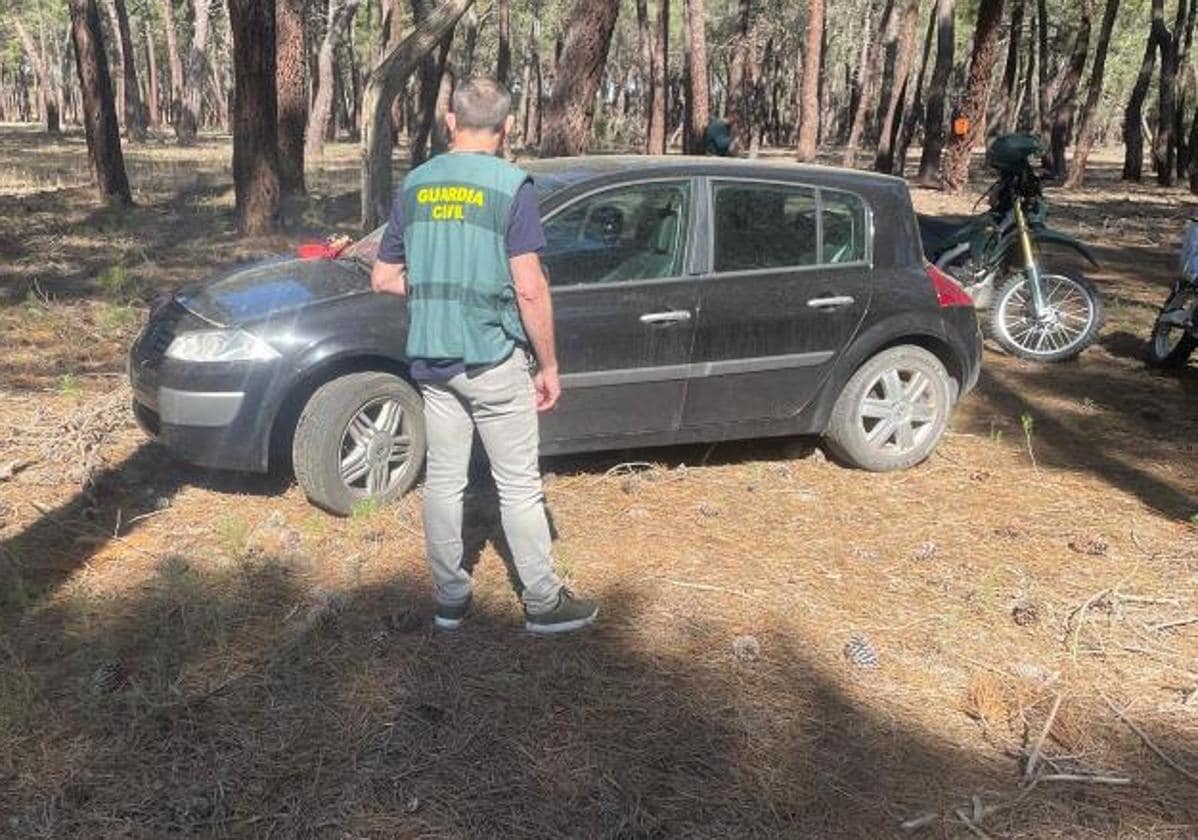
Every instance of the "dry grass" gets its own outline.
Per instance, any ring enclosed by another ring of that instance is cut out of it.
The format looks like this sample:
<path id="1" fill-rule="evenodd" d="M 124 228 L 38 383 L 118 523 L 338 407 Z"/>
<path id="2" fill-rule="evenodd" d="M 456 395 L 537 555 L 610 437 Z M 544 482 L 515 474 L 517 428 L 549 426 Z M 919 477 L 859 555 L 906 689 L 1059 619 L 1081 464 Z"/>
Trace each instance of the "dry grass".
<path id="1" fill-rule="evenodd" d="M 551 460 L 547 487 L 561 572 L 603 605 L 601 625 L 590 635 L 550 642 L 523 637 L 503 562 L 488 544 L 475 571 L 478 613 L 458 635 L 431 632 L 417 493 L 391 508 L 336 521 L 312 509 L 286 481 L 209 474 L 170 463 L 127 422 L 105 422 L 127 332 L 75 341 L 129 290 L 87 280 L 118 249 L 139 294 L 270 243 L 234 244 L 216 142 L 195 166 L 218 209 L 139 185 L 143 209 L 101 231 L 90 226 L 96 211 L 78 189 L 0 198 L 4 237 L 60 236 L 70 246 L 46 259 L 27 249 L 0 263 L 6 343 L 0 401 L 0 463 L 33 462 L 0 484 L 0 837 L 284 836 L 289 837 L 885 837 L 910 820 L 918 836 L 1018 838 L 1184 838 L 1198 833 L 1198 792 L 1105 705 L 1104 694 L 1180 767 L 1198 770 L 1198 624 L 1157 627 L 1198 613 L 1196 410 L 1193 373 L 1168 378 L 1146 372 L 1137 354 L 1169 277 L 1181 195 L 1116 186 L 1107 178 L 1086 191 L 1051 196 L 1060 218 L 1097 242 L 1107 263 L 1096 276 L 1113 306 L 1104 339 L 1079 362 L 1046 370 L 989 353 L 982 389 L 964 403 L 938 455 L 917 470 L 886 476 L 847 471 L 780 440 Z M 471 542 L 484 543 L 497 529 L 491 500 L 472 497 Z M 852 668 L 842 648 L 858 632 L 878 651 L 879 669 Z M 354 196 L 331 192 L 311 212 L 350 207 L 334 224 L 350 225 Z M 969 201 L 918 192 L 920 204 L 958 210 Z M 1019 424 L 1022 413 L 1034 414 L 1035 471 Z M 1047 778 L 1091 774 L 1130 778 L 1129 786 Z M 84 447 L 86 491 L 67 470 Z M 33 270 L 46 296 L 24 303 Z M 1040 737 L 1034 780 L 1020 781 Z M 131 160 L 174 154 L 167 148 L 134 151 Z"/>

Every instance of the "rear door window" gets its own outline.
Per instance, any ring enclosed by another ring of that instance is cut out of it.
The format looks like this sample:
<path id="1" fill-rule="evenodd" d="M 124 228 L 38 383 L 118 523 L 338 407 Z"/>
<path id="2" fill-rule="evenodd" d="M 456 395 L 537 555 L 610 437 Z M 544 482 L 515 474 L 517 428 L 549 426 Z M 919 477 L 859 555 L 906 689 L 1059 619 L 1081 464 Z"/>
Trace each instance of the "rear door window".
<path id="1" fill-rule="evenodd" d="M 728 272 L 814 265 L 818 263 L 816 191 L 806 187 L 758 183 L 717 183 L 714 190 L 715 272 Z"/>
<path id="2" fill-rule="evenodd" d="M 857 195 L 797 185 L 716 181 L 713 193 L 714 252 L 713 271 L 734 272 L 851 263 L 866 260 L 868 251 L 867 215 L 863 201 Z"/>

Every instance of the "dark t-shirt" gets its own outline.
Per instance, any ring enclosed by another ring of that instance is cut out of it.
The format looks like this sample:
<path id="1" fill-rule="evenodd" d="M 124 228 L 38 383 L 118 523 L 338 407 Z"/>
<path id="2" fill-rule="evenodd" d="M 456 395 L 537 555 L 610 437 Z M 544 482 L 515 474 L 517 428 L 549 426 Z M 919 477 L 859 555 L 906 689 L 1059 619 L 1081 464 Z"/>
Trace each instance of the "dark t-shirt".
<path id="1" fill-rule="evenodd" d="M 533 181 L 529 178 L 521 186 L 514 197 L 508 226 L 505 237 L 507 253 L 510 258 L 540 251 L 545 245 L 546 241 Z M 406 222 L 402 199 L 399 195 L 393 201 L 390 217 L 379 246 L 377 259 L 387 263 L 396 264 L 405 263 L 403 233 Z M 461 359 L 411 359 L 410 372 L 417 382 L 444 382 L 465 371 L 465 366 Z"/>

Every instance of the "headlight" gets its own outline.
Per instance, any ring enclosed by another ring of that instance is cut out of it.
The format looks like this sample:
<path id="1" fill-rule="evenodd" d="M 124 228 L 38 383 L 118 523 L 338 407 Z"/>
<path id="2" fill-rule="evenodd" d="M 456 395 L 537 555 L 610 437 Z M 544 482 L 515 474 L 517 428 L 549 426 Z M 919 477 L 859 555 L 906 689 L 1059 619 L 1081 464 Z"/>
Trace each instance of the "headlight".
<path id="1" fill-rule="evenodd" d="M 166 352 L 167 357 L 182 361 L 203 362 L 266 361 L 276 359 L 280 354 L 264 341 L 246 332 L 238 330 L 199 330 L 180 334 L 173 339 Z"/>

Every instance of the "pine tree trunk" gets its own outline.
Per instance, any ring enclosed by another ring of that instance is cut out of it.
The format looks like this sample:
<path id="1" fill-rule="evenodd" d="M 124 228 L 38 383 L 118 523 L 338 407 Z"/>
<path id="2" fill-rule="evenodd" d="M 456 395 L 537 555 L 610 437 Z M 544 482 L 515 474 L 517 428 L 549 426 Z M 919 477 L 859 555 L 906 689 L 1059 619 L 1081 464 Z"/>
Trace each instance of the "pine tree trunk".
<path id="1" fill-rule="evenodd" d="M 411 166 L 416 167 L 429 158 L 430 139 L 434 155 L 438 147 L 435 138 L 438 99 L 443 85 L 447 60 L 454 36 L 454 28 L 443 35 L 438 49 L 425 55 L 421 67 L 416 131 L 412 135 L 410 146 Z M 413 18 L 419 23 L 429 15 L 424 0 L 412 0 Z"/>
<path id="2" fill-rule="evenodd" d="M 945 188 L 954 192 L 962 190 L 968 182 L 970 159 L 974 145 L 985 138 L 982 132 L 992 72 L 999 54 L 998 45 L 1003 6 L 1003 0 L 980 0 L 969 71 L 960 112 L 970 123 L 970 129 L 963 135 L 954 134 L 950 140 L 945 154 L 943 177 Z"/>
<path id="3" fill-rule="evenodd" d="M 175 27 L 173 7 L 174 0 L 162 0 L 164 15 L 164 26 L 166 37 L 171 90 L 170 104 L 168 110 L 168 117 L 172 125 L 178 125 L 182 107 L 182 100 L 184 81 L 184 74 Z"/>
<path id="4" fill-rule="evenodd" d="M 1125 146 L 1125 156 L 1122 174 L 1122 180 L 1138 181 L 1142 178 L 1143 154 L 1143 107 L 1147 97 L 1155 64 L 1158 49 L 1163 50 L 1168 38 L 1168 33 L 1164 23 L 1164 0 L 1152 0 L 1150 28 L 1141 65 L 1124 114 L 1123 127 L 1123 138 Z"/>
<path id="5" fill-rule="evenodd" d="M 908 0 L 904 13 L 900 33 L 898 39 L 892 85 L 892 90 L 889 95 L 879 137 L 879 142 L 874 164 L 875 171 L 889 173 L 893 170 L 894 158 L 895 133 L 901 118 L 900 109 L 906 94 L 907 80 L 910 73 L 915 41 L 915 32 L 919 15 L 919 0 Z"/>
<path id="6" fill-rule="evenodd" d="M 149 127 L 156 130 L 161 126 L 160 100 L 160 83 L 156 52 L 151 21 L 148 14 L 143 19 L 143 29 L 145 45 L 148 79 L 147 112 Z"/>
<path id="7" fill-rule="evenodd" d="M 925 79 L 936 31 L 936 16 L 934 8 L 929 17 L 920 66 L 916 80 L 912 104 L 904 118 L 900 132 L 900 137 L 891 171 L 900 177 L 904 177 L 909 148 L 918 127 L 924 118 L 925 106 L 923 95 Z"/>
<path id="8" fill-rule="evenodd" d="M 1195 83 L 1195 72 L 1189 58 L 1196 20 L 1198 20 L 1198 0 L 1190 0 L 1184 40 L 1178 60 L 1179 81 L 1175 111 L 1175 123 L 1174 134 L 1176 145 L 1177 178 L 1184 181 L 1187 177 L 1191 160 L 1191 151 L 1185 125 L 1185 118 L 1188 111 L 1188 94 L 1193 90 Z"/>
<path id="9" fill-rule="evenodd" d="M 1051 92 L 1048 35 L 1048 13 L 1046 0 L 1037 0 L 1038 38 L 1038 56 L 1039 60 L 1038 71 L 1039 90 L 1038 95 L 1038 133 L 1043 137 L 1048 137 L 1051 132 Z"/>
<path id="10" fill-rule="evenodd" d="M 1012 7 L 1007 51 L 1002 84 L 1003 101 L 999 123 L 1005 133 L 1014 131 L 1018 108 L 1016 88 L 1018 79 L 1019 59 L 1019 47 L 1022 36 L 1024 9 L 1024 0 L 1014 0 L 1015 5 Z"/>
<path id="11" fill-rule="evenodd" d="M 344 30 L 350 25 L 361 0 L 328 0 L 326 32 L 319 48 L 317 63 L 318 69 L 316 90 L 305 138 L 305 157 L 309 160 L 323 155 L 326 127 L 333 115 L 335 88 L 335 68 L 336 48 Z"/>
<path id="12" fill-rule="evenodd" d="M 99 13 L 95 0 L 70 0 L 70 12 L 77 71 L 83 103 L 84 125 L 90 161 L 100 201 L 121 206 L 131 206 L 132 202 L 121 147 Z"/>
<path id="13" fill-rule="evenodd" d="M 510 0 L 497 0 L 498 48 L 496 77 L 498 81 L 506 86 L 509 81 L 511 59 L 510 36 Z"/>
<path id="14" fill-rule="evenodd" d="M 12 20 L 19 38 L 33 68 L 37 80 L 38 90 L 39 117 L 45 121 L 47 134 L 57 135 L 61 133 L 59 110 L 53 91 L 51 76 L 45 54 L 37 46 L 19 18 L 13 16 Z"/>
<path id="15" fill-rule="evenodd" d="M 191 44 L 188 51 L 188 57 L 181 99 L 181 107 L 175 127 L 177 137 L 180 143 L 186 145 L 194 143 L 198 129 L 204 79 L 208 76 L 207 50 L 209 33 L 209 3 L 205 0 L 193 0 L 194 16 L 194 26 Z"/>
<path id="16" fill-rule="evenodd" d="M 709 120 L 709 90 L 706 36 L 706 17 L 704 7 L 704 0 L 683 0 L 689 10 L 687 19 L 690 32 L 690 64 L 688 98 L 690 103 L 688 132 L 691 154 L 702 154 L 703 140 Z"/>
<path id="17" fill-rule="evenodd" d="M 1101 97 L 1104 80 L 1105 63 L 1108 53 L 1111 36 L 1120 0 L 1107 0 L 1086 97 L 1082 112 L 1074 153 L 1064 185 L 1068 187 L 1080 187 L 1084 179 L 1086 163 L 1094 142 L 1096 112 Z"/>
<path id="18" fill-rule="evenodd" d="M 593 123 L 597 92 L 603 76 L 612 35 L 619 10 L 619 3 L 575 0 L 565 27 L 566 39 L 561 58 L 556 64 L 556 75 L 545 115 L 541 151 L 542 157 L 585 154 Z"/>
<path id="19" fill-rule="evenodd" d="M 1189 147 L 1192 149 L 1198 148 L 1198 112 L 1196 112 L 1191 123 L 1189 138 Z M 1189 172 L 1189 187 L 1192 194 L 1198 195 L 1198 166 L 1191 166 Z"/>
<path id="20" fill-rule="evenodd" d="M 304 162 L 305 129 L 308 112 L 306 71 L 307 67 L 304 32 L 304 0 L 276 0 L 276 47 L 278 126 L 278 152 L 280 188 L 284 194 L 301 194 L 305 193 Z"/>
<path id="21" fill-rule="evenodd" d="M 750 86 L 747 82 L 750 52 L 753 48 L 750 32 L 751 18 L 751 0 L 738 0 L 736 20 L 737 24 L 736 33 L 733 38 L 731 60 L 728 73 L 727 98 L 724 111 L 734 117 L 735 132 L 734 137 L 738 148 L 747 147 L 752 130 L 751 99 Z"/>
<path id="22" fill-rule="evenodd" d="M 148 117 L 145 105 L 141 97 L 134 50 L 125 0 L 111 0 L 111 7 L 119 38 L 119 49 L 118 54 L 123 70 L 124 92 L 123 106 L 126 136 L 135 141 L 145 141 Z"/>
<path id="23" fill-rule="evenodd" d="M 867 6 L 867 16 L 863 29 L 862 63 L 858 73 L 858 82 L 859 96 L 853 110 L 848 139 L 841 164 L 846 167 L 855 167 L 857 153 L 867 116 L 872 111 L 875 88 L 873 81 L 873 71 L 879 60 L 880 44 L 883 36 L 889 27 L 890 19 L 893 13 L 894 0 L 885 0 L 883 13 L 876 30 L 870 27 L 869 16 L 872 6 Z"/>
<path id="24" fill-rule="evenodd" d="M 799 162 L 813 161 L 816 155 L 820 122 L 819 81 L 822 63 L 822 46 L 824 23 L 824 0 L 808 0 L 808 27 L 805 38 L 800 99 L 800 121 L 796 157 Z"/>
<path id="25" fill-rule="evenodd" d="M 1073 49 L 1053 107 L 1053 118 L 1048 161 L 1048 170 L 1053 178 L 1060 179 L 1064 177 L 1066 169 L 1066 149 L 1069 141 L 1076 109 L 1077 94 L 1084 69 L 1088 52 L 1093 13 L 1093 0 L 1080 0 L 1079 21 Z"/>
<path id="26" fill-rule="evenodd" d="M 659 0 L 659 15 L 655 35 L 653 62 L 650 67 L 653 77 L 653 97 L 651 103 L 649 141 L 651 154 L 667 154 L 667 130 L 669 107 L 669 57 L 670 3 L 666 0 Z"/>
<path id="27" fill-rule="evenodd" d="M 1038 30 L 1037 19 L 1034 14 L 1030 19 L 1030 30 L 1026 52 L 1027 58 L 1024 74 L 1023 92 L 1021 96 L 1022 102 L 1017 125 L 1019 131 L 1032 132 L 1036 124 L 1036 114 L 1035 83 L 1037 63 L 1036 34 Z"/>
<path id="28" fill-rule="evenodd" d="M 443 0 L 428 15 L 419 20 L 411 33 L 396 43 L 383 55 L 367 77 L 364 87 L 361 150 L 361 219 L 363 231 L 373 230 L 388 217 L 392 198 L 391 144 L 389 125 L 390 105 L 407 83 L 409 77 L 427 54 L 437 46 L 472 4 L 474 0 Z"/>
<path id="29" fill-rule="evenodd" d="M 106 36 L 115 54 L 115 60 L 110 75 L 115 84 L 115 102 L 117 109 L 118 126 L 123 134 L 126 130 L 125 113 L 125 104 L 126 100 L 123 49 L 123 45 L 119 36 L 119 25 L 113 0 L 104 0 L 104 10 L 108 20 L 108 32 Z"/>
<path id="30" fill-rule="evenodd" d="M 278 228 L 280 194 L 277 149 L 276 49 L 275 38 L 276 17 L 275 0 L 228 0 L 229 20 L 233 43 L 234 97 L 232 121 L 233 135 L 233 172 L 238 229 L 244 235 L 260 235 Z"/>
<path id="31" fill-rule="evenodd" d="M 1161 45 L 1161 59 L 1157 126 L 1152 148 L 1153 165 L 1157 175 L 1158 184 L 1168 187 L 1174 184 L 1176 145 L 1175 130 L 1176 91 L 1180 54 L 1187 9 L 1187 0 L 1179 0 L 1173 33 L 1165 33 Z"/>

